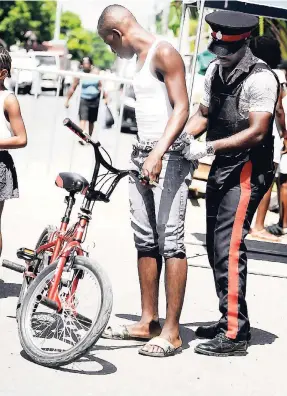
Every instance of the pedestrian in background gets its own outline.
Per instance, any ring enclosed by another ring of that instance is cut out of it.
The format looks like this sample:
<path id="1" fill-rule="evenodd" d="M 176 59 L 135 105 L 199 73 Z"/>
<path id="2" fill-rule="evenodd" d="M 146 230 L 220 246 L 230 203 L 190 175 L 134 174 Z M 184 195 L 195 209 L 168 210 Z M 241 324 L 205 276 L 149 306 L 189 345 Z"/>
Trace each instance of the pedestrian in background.
<path id="1" fill-rule="evenodd" d="M 278 237 L 283 236 L 287 234 L 287 131 L 285 130 L 282 135 L 283 139 L 283 147 L 278 172 L 279 205 L 280 213 L 278 224 L 274 224 L 267 227 L 268 232 Z M 282 108 L 284 109 L 285 117 L 285 123 L 286 125 L 287 105 L 287 61 L 283 60 L 279 66 L 279 70 L 283 73 L 285 80 L 281 85 L 281 98 Z"/>
<path id="2" fill-rule="evenodd" d="M 282 139 L 283 135 L 286 135 L 285 118 L 285 114 L 282 103 L 283 85 L 286 84 L 286 77 L 283 71 L 277 69 L 281 61 L 281 53 L 279 41 L 272 37 L 262 36 L 254 38 L 250 42 L 250 48 L 253 54 L 258 58 L 264 61 L 276 74 L 280 83 L 280 93 L 276 109 L 276 116 L 273 125 L 274 149 L 274 153 L 273 157 L 274 165 L 276 172 L 280 162 L 282 147 Z M 273 182 L 269 189 L 264 196 L 258 208 L 254 225 L 250 233 L 250 237 L 252 238 L 264 240 L 271 242 L 280 242 L 280 239 L 276 236 L 271 234 L 264 226 L 265 218 L 269 207 L 273 185 Z"/>
<path id="3" fill-rule="evenodd" d="M 81 62 L 81 68 L 84 73 L 95 74 L 95 79 L 87 78 L 81 80 L 81 84 L 80 105 L 79 110 L 80 126 L 84 131 L 88 122 L 88 130 L 90 137 L 94 130 L 94 123 L 97 121 L 99 108 L 101 86 L 98 75 L 99 74 L 99 70 L 93 66 L 93 60 L 89 57 L 84 57 Z M 73 83 L 67 95 L 67 99 L 65 104 L 66 108 L 69 108 L 69 102 L 77 88 L 80 83 L 80 78 L 75 78 Z M 78 142 L 83 145 L 84 143 L 82 140 Z"/>

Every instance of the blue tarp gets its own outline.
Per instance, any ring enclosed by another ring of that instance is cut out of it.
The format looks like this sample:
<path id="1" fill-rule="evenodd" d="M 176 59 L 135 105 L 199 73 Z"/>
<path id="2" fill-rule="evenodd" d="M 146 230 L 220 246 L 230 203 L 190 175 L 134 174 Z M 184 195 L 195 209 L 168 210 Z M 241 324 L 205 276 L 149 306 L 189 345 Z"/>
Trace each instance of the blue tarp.
<path id="1" fill-rule="evenodd" d="M 229 10 L 243 12 L 259 16 L 263 16 L 272 18 L 283 19 L 287 20 L 287 1 L 281 0 L 249 0 L 245 1 L 241 0 L 205 0 L 205 7 L 215 9 Z M 182 1 L 188 6 L 196 6 L 201 2 L 189 0 Z"/>

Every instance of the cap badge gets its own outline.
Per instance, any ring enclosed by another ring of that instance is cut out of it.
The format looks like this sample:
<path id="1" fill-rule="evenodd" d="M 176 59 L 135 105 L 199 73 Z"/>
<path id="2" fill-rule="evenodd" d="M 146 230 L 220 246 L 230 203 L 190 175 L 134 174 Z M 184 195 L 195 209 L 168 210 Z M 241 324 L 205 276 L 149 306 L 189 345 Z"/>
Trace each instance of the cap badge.
<path id="1" fill-rule="evenodd" d="M 221 32 L 219 31 L 217 32 L 216 33 L 216 39 L 218 40 L 222 40 L 223 36 Z"/>

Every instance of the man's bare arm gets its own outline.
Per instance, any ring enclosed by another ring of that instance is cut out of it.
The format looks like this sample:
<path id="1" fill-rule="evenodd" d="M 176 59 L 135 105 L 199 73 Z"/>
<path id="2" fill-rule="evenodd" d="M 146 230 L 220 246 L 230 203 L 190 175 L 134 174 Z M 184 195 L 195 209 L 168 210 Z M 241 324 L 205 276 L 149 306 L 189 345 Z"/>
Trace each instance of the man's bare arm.
<path id="1" fill-rule="evenodd" d="M 199 137 L 201 135 L 206 131 L 208 123 L 208 108 L 201 104 L 200 105 L 196 113 L 191 117 L 186 125 L 185 130 L 188 134 L 193 136 L 195 138 Z"/>
<path id="2" fill-rule="evenodd" d="M 185 77 L 185 70 L 183 61 L 179 53 L 169 44 L 162 44 L 157 51 L 154 61 L 154 67 L 157 73 L 158 73 L 162 76 L 167 89 L 169 100 L 173 109 L 173 111 L 166 126 L 165 130 L 161 138 L 158 142 L 153 153 L 154 154 L 161 158 L 173 143 L 182 131 L 188 118 L 189 110 L 189 105 Z"/>
<path id="3" fill-rule="evenodd" d="M 67 94 L 67 96 L 65 106 L 68 107 L 69 107 L 69 102 L 80 82 L 81 81 L 77 78 L 76 77 L 73 81 L 72 85 Z"/>
<path id="4" fill-rule="evenodd" d="M 249 112 L 249 120 L 250 126 L 246 129 L 232 136 L 211 142 L 214 148 L 216 154 L 231 151 L 236 151 L 251 148 L 261 143 L 264 138 L 268 132 L 270 124 L 272 118 L 272 114 L 268 112 Z"/>
<path id="5" fill-rule="evenodd" d="M 276 123 L 279 128 L 278 127 L 280 134 L 284 135 L 284 131 L 286 136 L 285 114 L 282 102 L 282 94 L 283 96 L 282 88 L 281 88 L 277 104 L 276 109 L 275 115 L 276 117 Z"/>

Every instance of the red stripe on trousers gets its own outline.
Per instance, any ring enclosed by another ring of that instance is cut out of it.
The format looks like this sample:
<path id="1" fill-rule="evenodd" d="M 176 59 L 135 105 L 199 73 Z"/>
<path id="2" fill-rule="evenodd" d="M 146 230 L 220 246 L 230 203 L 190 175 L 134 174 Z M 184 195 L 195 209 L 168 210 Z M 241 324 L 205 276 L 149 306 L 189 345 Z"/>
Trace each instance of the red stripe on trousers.
<path id="1" fill-rule="evenodd" d="M 251 182 L 252 164 L 249 160 L 243 167 L 240 177 L 240 197 L 239 202 L 235 216 L 234 223 L 232 230 L 229 252 L 228 277 L 228 309 L 227 316 L 228 326 L 226 336 L 231 339 L 235 339 L 238 332 L 238 304 L 239 282 L 239 264 L 240 244 L 241 246 L 243 227 L 251 195 Z"/>

